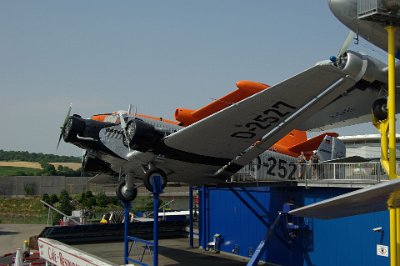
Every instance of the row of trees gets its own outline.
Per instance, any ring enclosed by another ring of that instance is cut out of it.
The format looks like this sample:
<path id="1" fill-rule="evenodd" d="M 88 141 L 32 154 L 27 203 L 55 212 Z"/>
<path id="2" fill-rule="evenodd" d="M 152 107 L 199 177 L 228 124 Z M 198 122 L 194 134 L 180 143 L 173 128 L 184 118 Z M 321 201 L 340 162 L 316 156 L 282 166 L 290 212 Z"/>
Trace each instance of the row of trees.
<path id="1" fill-rule="evenodd" d="M 68 167 L 60 165 L 59 165 L 56 170 L 55 166 L 46 162 L 41 162 L 41 165 L 43 170 L 41 174 L 41 175 L 50 176 L 81 176 L 82 174 L 81 168 L 76 170 L 74 170 Z M 87 175 L 88 174 L 84 175 L 87 176 Z"/>
<path id="2" fill-rule="evenodd" d="M 123 211 L 122 205 L 119 199 L 115 196 L 110 197 L 101 192 L 94 196 L 90 190 L 80 195 L 70 196 L 66 190 L 62 190 L 59 196 L 55 194 L 49 195 L 44 193 L 41 200 L 53 206 L 67 215 L 71 215 L 73 210 L 84 210 L 87 218 L 100 219 L 102 215 L 109 211 Z M 153 197 L 138 197 L 135 201 L 133 212 L 145 212 L 153 210 Z M 53 224 L 56 224 L 63 216 L 57 213 L 53 215 Z"/>
<path id="3" fill-rule="evenodd" d="M 32 171 L 31 167 L 26 169 L 28 170 L 22 170 L 25 168 L 18 168 L 18 170 L 12 173 L 7 173 L 7 175 L 16 176 L 92 176 L 95 174 L 85 172 L 84 174 L 81 169 L 81 168 L 74 170 L 68 167 L 60 165 L 56 167 L 50 163 L 44 162 L 39 163 L 41 164 L 42 170 L 40 171 Z"/>
<path id="4" fill-rule="evenodd" d="M 62 156 L 51 154 L 36 153 L 32 153 L 25 151 L 5 151 L 1 149 L 0 150 L 0 161 L 19 161 L 40 162 L 79 162 L 82 160 L 78 157 L 70 156 Z"/>
<path id="5" fill-rule="evenodd" d="M 42 199 L 45 202 L 53 206 L 62 212 L 68 215 L 71 215 L 72 211 L 76 209 L 84 210 L 91 213 L 102 212 L 104 208 L 111 207 L 112 209 L 116 207 L 122 208 L 121 205 L 116 197 L 109 197 L 102 193 L 97 194 L 96 196 L 90 191 L 81 194 L 80 197 L 71 197 L 66 190 L 62 190 L 59 196 L 55 194 L 50 195 L 46 194 L 43 194 Z M 63 217 L 57 213 L 53 218 L 53 223 L 57 223 Z"/>

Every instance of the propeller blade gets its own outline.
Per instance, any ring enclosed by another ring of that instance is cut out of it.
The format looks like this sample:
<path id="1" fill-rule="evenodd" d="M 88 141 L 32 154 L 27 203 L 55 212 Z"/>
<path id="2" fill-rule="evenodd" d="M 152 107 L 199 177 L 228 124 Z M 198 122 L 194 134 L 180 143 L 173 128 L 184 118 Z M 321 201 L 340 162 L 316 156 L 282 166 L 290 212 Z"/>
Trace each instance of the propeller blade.
<path id="1" fill-rule="evenodd" d="M 126 125 L 126 123 L 122 113 L 119 113 L 120 121 L 122 129 L 125 131 Z"/>
<path id="2" fill-rule="evenodd" d="M 60 128 L 61 130 L 57 145 L 56 150 L 58 150 L 59 146 L 60 143 L 62 138 L 65 127 L 68 121 L 68 119 L 70 116 L 72 109 L 72 103 L 71 103 L 68 109 L 66 116 L 62 125 Z"/>
<path id="3" fill-rule="evenodd" d="M 59 137 L 56 149 L 56 152 L 58 150 L 60 142 L 61 142 L 62 136 L 62 132 Z"/>
<path id="4" fill-rule="evenodd" d="M 121 127 L 124 133 L 125 138 L 127 142 L 128 143 L 129 143 L 128 139 L 128 135 L 126 130 L 126 126 L 127 126 L 124 118 L 122 113 L 120 112 L 119 114 Z M 128 149 L 130 152 L 130 148 L 128 144 Z"/>
<path id="5" fill-rule="evenodd" d="M 348 50 L 348 48 L 350 45 L 354 37 L 355 33 L 352 31 L 350 31 L 343 44 L 339 52 L 337 57 L 339 58 L 341 56 Z"/>

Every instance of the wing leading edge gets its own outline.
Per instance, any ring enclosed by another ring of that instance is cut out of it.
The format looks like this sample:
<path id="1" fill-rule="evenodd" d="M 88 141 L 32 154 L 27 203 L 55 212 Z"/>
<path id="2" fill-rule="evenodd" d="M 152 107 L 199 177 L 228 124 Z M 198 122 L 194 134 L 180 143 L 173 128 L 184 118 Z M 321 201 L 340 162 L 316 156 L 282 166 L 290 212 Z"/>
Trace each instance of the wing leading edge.
<path id="1" fill-rule="evenodd" d="M 325 219 L 331 219 L 349 216 L 371 212 L 382 211 L 387 210 L 389 206 L 392 207 L 400 207 L 400 192 L 398 191 L 400 188 L 400 178 L 392 180 L 348 193 L 336 197 L 295 209 L 288 213 L 292 215 L 302 217 Z"/>

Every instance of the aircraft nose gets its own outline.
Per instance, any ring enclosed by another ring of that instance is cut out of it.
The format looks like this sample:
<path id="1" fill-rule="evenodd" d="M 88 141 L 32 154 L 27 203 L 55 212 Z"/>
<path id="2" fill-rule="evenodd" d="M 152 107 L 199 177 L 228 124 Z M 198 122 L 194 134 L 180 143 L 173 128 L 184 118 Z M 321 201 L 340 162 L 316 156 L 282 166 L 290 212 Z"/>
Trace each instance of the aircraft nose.
<path id="1" fill-rule="evenodd" d="M 357 0 L 328 0 L 328 3 L 332 13 L 344 24 L 347 25 L 353 21 L 355 19 L 357 19 Z"/>

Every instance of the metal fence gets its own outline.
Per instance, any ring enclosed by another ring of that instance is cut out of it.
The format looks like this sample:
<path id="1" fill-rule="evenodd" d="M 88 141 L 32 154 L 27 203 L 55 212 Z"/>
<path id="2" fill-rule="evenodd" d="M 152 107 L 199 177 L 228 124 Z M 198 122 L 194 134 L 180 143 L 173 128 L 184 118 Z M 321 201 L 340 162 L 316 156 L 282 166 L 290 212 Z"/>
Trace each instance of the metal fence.
<path id="1" fill-rule="evenodd" d="M 340 181 L 356 181 L 370 183 L 377 183 L 388 179 L 389 178 L 379 162 L 345 163 L 320 163 L 314 164 L 310 163 L 300 164 L 296 162 L 296 158 L 291 157 L 272 152 L 269 152 L 262 155 L 248 165 L 244 167 L 233 177 L 231 181 L 236 182 L 280 181 L 294 180 L 299 181 L 317 181 L 321 182 Z M 399 174 L 400 163 L 397 163 L 397 174 Z"/>
<path id="2" fill-rule="evenodd" d="M 362 163 L 337 163 L 307 164 L 302 166 L 303 172 L 298 172 L 297 179 L 316 180 L 334 180 L 343 181 L 347 180 L 352 181 L 370 181 L 379 182 L 383 180 L 388 180 L 388 176 L 386 174 L 384 170 L 379 162 L 366 162 Z"/>
<path id="3" fill-rule="evenodd" d="M 41 195 L 45 193 L 50 194 L 60 194 L 61 190 L 65 190 L 72 194 L 80 194 L 87 191 L 88 177 L 76 177 L 54 176 L 6 176 L 4 177 L 0 177 L 0 196 L 14 196 L 37 195 Z"/>

